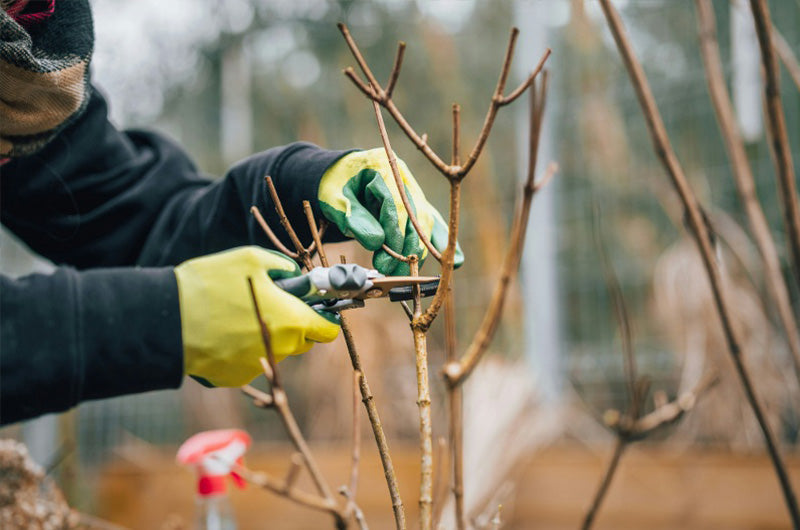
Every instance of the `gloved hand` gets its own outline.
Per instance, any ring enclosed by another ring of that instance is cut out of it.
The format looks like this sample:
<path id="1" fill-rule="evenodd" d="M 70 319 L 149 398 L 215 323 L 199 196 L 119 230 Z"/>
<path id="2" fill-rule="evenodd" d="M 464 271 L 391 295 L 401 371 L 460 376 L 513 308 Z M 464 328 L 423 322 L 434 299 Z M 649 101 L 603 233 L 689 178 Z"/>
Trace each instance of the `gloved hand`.
<path id="1" fill-rule="evenodd" d="M 287 356 L 305 353 L 317 342 L 331 342 L 338 335 L 339 325 L 321 316 L 299 299 L 274 285 L 272 280 L 295 276 L 301 273 L 296 263 L 282 254 L 250 245 L 186 261 L 175 268 L 179 292 L 185 373 L 202 378 L 216 386 L 238 386 L 248 383 L 262 371 L 258 358 L 266 355 L 247 279 L 251 276 L 262 317 L 270 330 L 272 348 L 278 362 Z"/>
<path id="2" fill-rule="evenodd" d="M 406 275 L 409 271 L 408 265 L 393 258 L 381 248 L 384 243 L 395 252 L 408 256 L 415 253 L 423 261 L 428 253 L 409 219 L 393 177 L 388 159 L 383 148 L 364 151 L 357 151 L 344 156 L 328 169 L 321 179 L 318 194 L 321 209 L 326 218 L 335 224 L 344 235 L 355 238 L 362 246 L 373 252 L 373 266 L 380 272 L 387 275 Z M 398 159 L 398 165 L 408 198 L 424 232 L 436 249 L 443 253 L 447 243 L 448 235 L 447 224 L 439 213 L 426 199 L 422 190 L 403 161 Z M 465 257 L 457 245 L 455 260 L 456 267 L 462 265 Z"/>

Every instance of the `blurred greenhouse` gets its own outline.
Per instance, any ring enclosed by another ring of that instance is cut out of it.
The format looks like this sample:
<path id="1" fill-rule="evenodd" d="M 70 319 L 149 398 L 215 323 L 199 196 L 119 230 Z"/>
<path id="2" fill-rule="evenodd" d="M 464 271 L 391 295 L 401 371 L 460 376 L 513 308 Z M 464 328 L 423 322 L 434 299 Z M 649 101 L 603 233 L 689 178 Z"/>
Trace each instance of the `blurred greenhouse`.
<path id="1" fill-rule="evenodd" d="M 509 85 L 524 79 L 548 46 L 550 85 L 538 173 L 552 160 L 561 166 L 555 178 L 535 201 L 519 281 L 512 286 L 502 326 L 489 351 L 495 357 L 523 361 L 537 408 L 565 411 L 553 436 L 591 446 L 612 439 L 595 419 L 610 408 L 623 409 L 627 399 L 619 330 L 595 235 L 595 225 L 621 285 L 629 311 L 639 371 L 671 399 L 692 386 L 709 365 L 719 364 L 723 381 L 684 421 L 667 432 L 676 443 L 761 451 L 763 443 L 730 367 L 715 315 L 700 294 L 708 289 L 678 203 L 656 158 L 637 99 L 598 4 L 593 0 L 169 0 L 92 0 L 96 38 L 92 76 L 108 97 L 114 122 L 123 128 L 154 128 L 178 140 L 205 173 L 220 176 L 237 160 L 270 147 L 303 139 L 331 149 L 381 146 L 371 104 L 341 72 L 355 63 L 335 24 L 345 21 L 379 79 L 388 77 L 398 40 L 409 45 L 394 100 L 417 131 L 425 132 L 436 152 L 450 152 L 452 102 L 461 103 L 464 145 L 473 142 L 483 122 L 512 26 L 521 28 Z M 780 323 L 765 298 L 761 271 L 708 94 L 693 4 L 664 0 L 616 1 L 649 78 L 674 147 L 720 239 L 720 253 L 730 277 L 738 319 L 748 324 L 744 339 L 779 441 L 796 454 L 800 440 L 800 395 Z M 61 417 L 50 416 L 1 430 L 0 435 L 25 440 L 40 464 L 57 463 L 55 473 L 74 506 L 93 513 L 99 504 L 96 478 L 107 463 L 139 451 L 174 447 L 196 431 L 235 426 L 245 428 L 258 442 L 283 443 L 287 438 L 277 418 L 256 408 L 236 390 L 206 389 L 188 379 L 181 389 L 86 403 Z M 464 187 L 460 241 L 467 259 L 455 280 L 458 344 L 467 344 L 480 322 L 497 278 L 526 164 L 527 100 L 501 110 L 486 149 Z M 756 35 L 737 2 L 713 2 L 724 66 L 763 203 L 778 246 L 787 249 L 763 114 Z M 402 310 L 377 301 L 370 309 L 350 312 L 376 395 L 385 397 L 384 423 L 390 440 L 413 445 L 418 438 L 413 353 Z M 339 341 L 282 364 L 289 396 L 304 432 L 312 442 L 347 443 L 351 427 L 350 364 Z M 408 163 L 432 203 L 445 212 L 449 186 L 391 121 L 387 122 L 394 150 Z M 772 19 L 796 54 L 800 51 L 800 2 L 771 0 Z M 48 264 L 32 257 L 4 232 L 0 262 L 6 275 L 48 270 Z M 783 104 L 796 168 L 800 157 L 800 91 L 783 72 Z M 437 371 L 444 361 L 444 325 L 437 320 L 430 334 L 432 391 L 437 398 L 445 393 Z M 346 243 L 328 253 L 366 264 L 370 256 Z M 782 255 L 794 308 L 800 304 L 800 292 Z M 434 436 L 446 435 L 446 423 L 435 424 Z M 385 337 L 392 337 L 397 351 L 385 351 Z M 434 403 L 434 416 L 446 414 L 443 406 Z M 435 262 L 423 270 L 435 275 Z"/>

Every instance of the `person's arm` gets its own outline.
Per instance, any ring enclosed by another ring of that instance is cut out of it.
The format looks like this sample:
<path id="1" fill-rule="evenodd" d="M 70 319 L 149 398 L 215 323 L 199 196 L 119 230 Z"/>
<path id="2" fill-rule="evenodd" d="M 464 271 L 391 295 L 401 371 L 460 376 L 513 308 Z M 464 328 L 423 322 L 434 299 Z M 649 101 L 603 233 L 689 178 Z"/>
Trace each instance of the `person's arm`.
<path id="1" fill-rule="evenodd" d="M 77 267 L 141 265 L 146 266 L 173 265 L 193 257 L 246 244 L 272 247 L 249 212 L 250 206 L 257 205 L 278 236 L 290 247 L 290 242 L 281 229 L 264 181 L 264 175 L 271 175 L 287 212 L 303 240 L 311 242 L 301 202 L 308 199 L 320 217 L 317 189 L 324 171 L 346 152 L 325 150 L 308 143 L 296 143 L 264 151 L 237 164 L 222 179 L 214 181 L 203 176 L 177 145 L 157 134 L 141 131 L 119 131 L 108 121 L 106 102 L 94 89 L 86 112 L 39 152 L 27 157 L 13 160 L 0 167 L 0 216 L 4 225 L 39 253 L 60 264 L 69 264 Z M 344 239 L 334 227 L 326 240 Z"/>
<path id="2" fill-rule="evenodd" d="M 34 274 L 15 280 L 0 275 L 0 424 L 7 424 L 47 413 L 67 410 L 81 401 L 147 391 L 179 387 L 183 376 L 183 358 L 181 342 L 181 326 L 176 279 L 172 267 L 101 269 L 81 272 L 61 266 L 51 275 Z"/>

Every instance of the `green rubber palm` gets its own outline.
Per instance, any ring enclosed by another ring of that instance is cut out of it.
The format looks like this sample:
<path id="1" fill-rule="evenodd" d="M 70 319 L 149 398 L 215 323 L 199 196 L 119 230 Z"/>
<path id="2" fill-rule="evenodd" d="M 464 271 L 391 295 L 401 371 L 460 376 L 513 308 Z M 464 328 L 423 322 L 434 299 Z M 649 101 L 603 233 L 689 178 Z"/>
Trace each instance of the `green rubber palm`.
<path id="1" fill-rule="evenodd" d="M 326 218 L 335 224 L 344 235 L 355 239 L 364 247 L 373 252 L 373 266 L 380 272 L 387 275 L 405 275 L 409 273 L 408 265 L 394 258 L 380 247 L 384 244 L 392 250 L 405 256 L 416 255 L 423 261 L 427 256 L 428 250 L 420 240 L 409 218 L 396 185 L 385 151 L 381 148 L 350 153 L 339 160 L 325 172 L 321 180 L 318 195 L 321 209 Z M 410 205 L 425 235 L 439 252 L 443 252 L 447 244 L 448 236 L 447 224 L 439 213 L 426 199 L 422 190 L 404 162 L 398 159 L 398 167 Z M 457 244 L 455 262 L 456 267 L 462 265 L 465 257 Z"/>

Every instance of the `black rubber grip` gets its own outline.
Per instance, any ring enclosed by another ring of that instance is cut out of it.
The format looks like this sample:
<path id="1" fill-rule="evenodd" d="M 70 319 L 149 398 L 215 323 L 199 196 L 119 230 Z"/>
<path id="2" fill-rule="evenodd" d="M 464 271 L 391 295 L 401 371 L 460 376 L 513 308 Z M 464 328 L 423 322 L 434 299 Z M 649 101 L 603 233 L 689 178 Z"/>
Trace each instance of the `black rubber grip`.
<path id="1" fill-rule="evenodd" d="M 394 302 L 397 301 L 412 300 L 414 296 L 412 286 L 407 286 L 403 287 L 398 287 L 394 288 L 389 291 L 389 299 Z M 434 295 L 437 289 L 440 281 L 436 280 L 428 283 L 420 284 L 421 297 L 425 297 Z"/>

